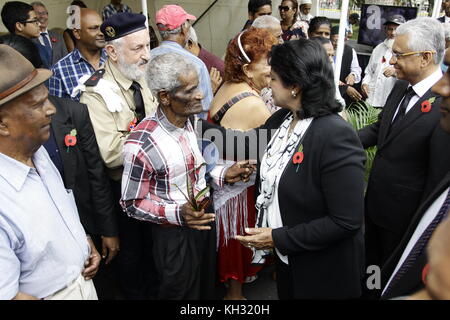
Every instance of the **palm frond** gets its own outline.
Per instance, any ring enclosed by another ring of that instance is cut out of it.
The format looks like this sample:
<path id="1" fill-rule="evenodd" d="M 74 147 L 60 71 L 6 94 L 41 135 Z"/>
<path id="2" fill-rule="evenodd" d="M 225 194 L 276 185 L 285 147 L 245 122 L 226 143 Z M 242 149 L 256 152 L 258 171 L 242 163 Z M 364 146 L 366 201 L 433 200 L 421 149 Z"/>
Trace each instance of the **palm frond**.
<path id="1" fill-rule="evenodd" d="M 347 119 L 349 123 L 353 126 L 355 130 L 359 130 L 363 128 L 376 122 L 379 116 L 380 110 L 373 107 L 368 103 L 364 101 L 360 101 L 356 102 L 353 102 L 346 111 L 347 113 Z M 376 147 L 372 147 L 365 150 L 366 154 L 366 162 L 365 179 L 367 182 L 373 162 L 376 152 Z"/>

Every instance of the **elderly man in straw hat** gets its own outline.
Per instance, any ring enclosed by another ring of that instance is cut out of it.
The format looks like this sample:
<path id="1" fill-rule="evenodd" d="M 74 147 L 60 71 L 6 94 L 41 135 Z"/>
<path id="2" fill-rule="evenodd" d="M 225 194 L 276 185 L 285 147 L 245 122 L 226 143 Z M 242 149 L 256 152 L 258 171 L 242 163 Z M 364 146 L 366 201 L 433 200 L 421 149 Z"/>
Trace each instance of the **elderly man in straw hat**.
<path id="1" fill-rule="evenodd" d="M 100 260 L 100 256 L 80 223 L 74 198 L 71 190 L 66 190 L 57 169 L 42 145 L 49 138 L 51 118 L 57 109 L 48 101 L 48 91 L 43 83 L 52 75 L 51 71 L 43 69 L 35 69 L 29 61 L 9 46 L 0 45 L 0 72 L 5 76 L 0 79 L 0 263 L 0 299 L 98 299 L 91 279 L 96 274 Z"/>

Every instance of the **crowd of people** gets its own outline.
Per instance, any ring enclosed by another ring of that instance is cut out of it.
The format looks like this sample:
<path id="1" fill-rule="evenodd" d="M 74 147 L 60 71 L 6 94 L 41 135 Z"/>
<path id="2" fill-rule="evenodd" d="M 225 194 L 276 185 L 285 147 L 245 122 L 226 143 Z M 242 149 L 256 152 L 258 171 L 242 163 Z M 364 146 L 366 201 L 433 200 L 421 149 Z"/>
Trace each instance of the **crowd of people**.
<path id="1" fill-rule="evenodd" d="M 445 51 L 450 31 L 450 1 L 442 2 L 446 17 L 406 19 L 400 15 L 391 16 L 383 23 L 387 39 L 375 47 L 367 67 L 361 69 L 355 49 L 346 41 L 354 30 L 346 30 L 339 83 L 333 80 L 340 29 L 325 17 L 311 15 L 311 0 L 283 0 L 278 8 L 281 20 L 273 17 L 271 0 L 248 0 L 248 20 L 241 31 L 229 41 L 224 60 L 203 48 L 191 23 L 197 19 L 178 5 L 166 5 L 157 11 L 155 21 L 162 41 L 153 47 L 145 16 L 134 12 L 119 0 L 113 0 L 100 14 L 80 1 L 71 2 L 80 23 L 59 34 L 48 30 L 49 14 L 44 3 L 5 2 L 0 14 L 9 34 L 0 37 L 0 220 L 0 299 L 77 299 L 182 300 L 217 299 L 217 283 L 225 284 L 224 300 L 245 300 L 243 284 L 256 280 L 261 269 L 273 263 L 278 299 L 450 299 L 450 155 L 450 51 Z M 377 121 L 357 131 L 347 121 L 346 108 L 361 100 L 380 111 Z M 377 147 L 369 179 L 365 181 L 365 148 Z M 379 270 L 375 287 L 370 284 L 372 267 Z M 349 15 L 350 26 L 358 22 L 358 14 Z"/>

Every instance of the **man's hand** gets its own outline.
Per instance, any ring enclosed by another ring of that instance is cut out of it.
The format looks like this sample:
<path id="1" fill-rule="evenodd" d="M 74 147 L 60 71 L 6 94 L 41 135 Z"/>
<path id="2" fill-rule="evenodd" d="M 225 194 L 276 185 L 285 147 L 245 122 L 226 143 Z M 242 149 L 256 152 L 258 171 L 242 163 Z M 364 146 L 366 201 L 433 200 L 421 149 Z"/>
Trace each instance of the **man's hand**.
<path id="1" fill-rule="evenodd" d="M 345 80 L 347 85 L 353 86 L 355 82 L 356 79 L 355 78 L 354 74 L 349 74 L 346 78 Z"/>
<path id="2" fill-rule="evenodd" d="M 362 99 L 362 96 L 357 90 L 350 86 L 349 85 L 346 91 L 347 95 L 355 101 L 358 101 Z"/>
<path id="3" fill-rule="evenodd" d="M 227 169 L 225 176 L 225 182 L 228 184 L 232 184 L 240 181 L 247 182 L 249 181 L 251 175 L 256 168 L 254 164 L 250 164 L 250 161 L 246 160 L 248 161 L 243 161 L 235 163 L 235 164 Z"/>
<path id="4" fill-rule="evenodd" d="M 368 84 L 362 84 L 361 88 L 361 92 L 364 97 L 367 98 L 369 94 L 369 88 Z"/>
<path id="5" fill-rule="evenodd" d="M 199 212 L 197 211 L 193 211 L 192 207 L 186 202 L 181 208 L 181 214 L 185 221 L 187 226 L 193 229 L 200 230 L 211 230 L 211 227 L 206 225 L 215 220 L 215 214 L 205 214 L 203 210 Z"/>
<path id="6" fill-rule="evenodd" d="M 383 71 L 383 75 L 386 77 L 396 76 L 396 72 L 394 67 L 391 66 L 384 69 L 386 70 Z"/>
<path id="7" fill-rule="evenodd" d="M 85 268 L 82 274 L 85 279 L 85 280 L 89 280 L 93 278 L 97 272 L 98 270 L 101 259 L 100 255 L 95 247 L 94 243 L 93 243 L 92 239 L 88 238 L 87 240 L 89 244 L 91 249 L 91 253 L 88 260 L 85 263 Z"/>
<path id="8" fill-rule="evenodd" d="M 257 249 L 269 249 L 274 247 L 274 244 L 272 236 L 272 228 L 246 228 L 246 233 L 250 235 L 244 236 L 237 236 L 234 238 L 242 243 L 245 246 L 250 248 L 253 247 Z"/>
<path id="9" fill-rule="evenodd" d="M 120 249 L 120 242 L 118 237 L 106 237 L 102 236 L 102 258 L 104 259 L 106 258 L 105 264 L 108 265 L 117 254 Z"/>
<path id="10" fill-rule="evenodd" d="M 214 67 L 212 67 L 210 71 L 210 75 L 211 83 L 212 90 L 214 94 L 216 93 L 222 82 L 222 78 L 219 71 Z"/>

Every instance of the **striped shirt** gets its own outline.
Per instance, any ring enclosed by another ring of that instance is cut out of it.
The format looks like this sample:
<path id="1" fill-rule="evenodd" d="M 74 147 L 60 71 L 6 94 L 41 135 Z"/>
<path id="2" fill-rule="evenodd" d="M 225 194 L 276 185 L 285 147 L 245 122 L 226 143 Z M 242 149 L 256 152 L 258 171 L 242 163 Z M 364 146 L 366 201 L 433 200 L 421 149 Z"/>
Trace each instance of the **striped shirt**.
<path id="1" fill-rule="evenodd" d="M 130 7 L 125 4 L 122 5 L 122 9 L 121 10 L 117 10 L 113 4 L 108 4 L 110 5 L 105 6 L 102 11 L 102 15 L 103 21 L 104 21 L 113 15 L 117 13 L 125 12 L 132 13 L 132 11 Z"/>
<path id="2" fill-rule="evenodd" d="M 92 74 L 96 69 L 83 57 L 78 49 L 74 49 L 73 51 L 60 60 L 52 67 L 53 75 L 49 80 L 49 95 L 57 96 L 58 97 L 71 99 L 71 94 L 74 88 L 78 85 L 78 80 L 83 76 Z M 102 51 L 100 61 L 100 66 L 104 65 L 107 57 L 106 52 L 103 48 Z M 73 100 L 79 101 L 81 93 L 79 93 Z"/>
<path id="3" fill-rule="evenodd" d="M 132 131 L 124 145 L 124 169 L 122 179 L 122 193 L 121 204 L 123 209 L 130 217 L 159 224 L 171 224 L 181 226 L 185 225 L 181 213 L 181 207 L 186 201 L 183 193 L 187 194 L 187 174 L 196 193 L 206 187 L 205 175 L 206 171 L 205 161 L 198 146 L 197 137 L 189 120 L 183 128 L 177 127 L 170 123 L 160 108 L 151 116 L 146 118 Z M 219 186 L 223 186 L 226 167 L 217 165 L 209 174 Z"/>

